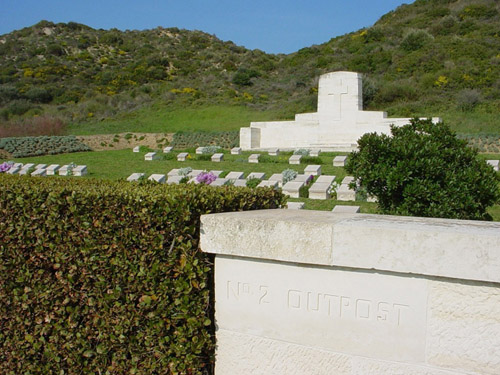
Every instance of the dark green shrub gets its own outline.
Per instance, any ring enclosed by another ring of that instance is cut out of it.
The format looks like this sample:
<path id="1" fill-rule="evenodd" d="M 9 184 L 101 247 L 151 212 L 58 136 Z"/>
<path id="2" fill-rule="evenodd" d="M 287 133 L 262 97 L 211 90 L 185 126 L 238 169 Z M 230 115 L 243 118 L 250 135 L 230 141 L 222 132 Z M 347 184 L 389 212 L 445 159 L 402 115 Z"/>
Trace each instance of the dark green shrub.
<path id="1" fill-rule="evenodd" d="M 260 76 L 260 73 L 256 71 L 255 70 L 242 68 L 237 71 L 233 77 L 232 82 L 237 85 L 240 86 L 249 86 L 253 85 L 252 79 Z"/>
<path id="2" fill-rule="evenodd" d="M 485 161 L 477 158 L 477 151 L 468 147 L 466 141 L 459 140 L 451 130 L 443 123 L 433 124 L 431 120 L 421 120 L 413 119 L 409 125 L 391 128 L 392 137 L 373 133 L 363 135 L 358 141 L 359 151 L 351 153 L 346 165 L 346 171 L 355 177 L 361 188 L 366 189 L 367 194 L 377 197 L 380 210 L 384 213 L 401 215 L 483 220 L 491 218 L 485 210 L 500 199 L 499 183 L 497 175 Z"/>
<path id="3" fill-rule="evenodd" d="M 178 186 L 154 184 L 146 181 L 136 184 L 92 180 L 60 179 L 37 179 L 0 174 L 0 364 L 0 373 L 5 374 L 176 374 L 196 375 L 211 373 L 214 345 L 213 307 L 209 299 L 212 276 L 212 258 L 198 249 L 200 215 L 207 213 L 280 207 L 284 202 L 282 194 L 271 189 L 219 188 L 193 184 Z"/>
<path id="4" fill-rule="evenodd" d="M 408 52 L 415 51 L 421 48 L 432 39 L 432 36 L 424 30 L 413 30 L 408 32 L 402 41 L 400 46 L 403 50 Z"/>
<path id="5" fill-rule="evenodd" d="M 3 149 L 8 152 L 14 157 L 18 157 L 39 156 L 49 154 L 55 154 L 76 152 L 91 151 L 91 148 L 81 142 L 74 136 L 41 136 L 39 137 L 19 137 L 1 138 L 0 145 L 0 149 Z"/>

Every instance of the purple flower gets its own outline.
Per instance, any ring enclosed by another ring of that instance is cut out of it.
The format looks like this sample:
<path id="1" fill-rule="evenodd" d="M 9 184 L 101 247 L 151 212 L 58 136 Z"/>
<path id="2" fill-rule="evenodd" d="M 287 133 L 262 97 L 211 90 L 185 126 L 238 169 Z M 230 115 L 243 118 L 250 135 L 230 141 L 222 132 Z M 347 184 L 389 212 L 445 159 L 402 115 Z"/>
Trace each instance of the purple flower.
<path id="1" fill-rule="evenodd" d="M 0 172 L 6 172 L 11 169 L 12 165 L 11 163 L 5 162 L 1 164 L 0 165 Z"/>
<path id="2" fill-rule="evenodd" d="M 204 183 L 207 185 L 209 185 L 216 180 L 217 177 L 211 172 L 201 172 L 196 178 L 196 180 L 200 183 Z"/>

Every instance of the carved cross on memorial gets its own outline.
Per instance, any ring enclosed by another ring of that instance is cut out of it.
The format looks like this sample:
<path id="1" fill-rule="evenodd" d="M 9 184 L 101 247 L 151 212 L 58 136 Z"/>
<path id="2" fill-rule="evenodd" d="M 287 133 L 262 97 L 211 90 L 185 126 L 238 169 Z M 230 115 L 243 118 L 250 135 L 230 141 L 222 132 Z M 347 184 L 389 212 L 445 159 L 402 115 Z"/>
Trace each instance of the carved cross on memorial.
<path id="1" fill-rule="evenodd" d="M 332 88 L 332 90 L 327 94 L 332 97 L 333 101 L 332 107 L 334 108 L 334 111 L 332 115 L 332 119 L 335 120 L 340 120 L 341 118 L 342 102 L 342 95 L 344 95 L 348 93 L 348 86 L 344 86 L 342 81 L 340 78 L 337 85 Z"/>

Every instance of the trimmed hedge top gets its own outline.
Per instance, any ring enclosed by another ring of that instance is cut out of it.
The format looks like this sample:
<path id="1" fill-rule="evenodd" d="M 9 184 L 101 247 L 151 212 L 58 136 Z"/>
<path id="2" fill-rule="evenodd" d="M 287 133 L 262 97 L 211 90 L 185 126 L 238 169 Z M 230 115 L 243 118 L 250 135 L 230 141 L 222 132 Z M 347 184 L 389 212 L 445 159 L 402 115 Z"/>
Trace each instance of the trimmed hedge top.
<path id="1" fill-rule="evenodd" d="M 90 151 L 92 149 L 80 141 L 74 136 L 41 136 L 37 137 L 18 137 L 0 138 L 0 148 L 10 153 L 16 158 L 21 157 L 39 156 L 48 154 L 53 155 L 55 154 L 77 152 Z"/>
<path id="2" fill-rule="evenodd" d="M 284 201 L 284 195 L 273 190 L 226 187 L 214 188 L 203 185 L 161 185 L 150 183 L 133 184 L 125 182 L 65 179 L 37 179 L 1 174 L 0 179 L 0 328 L 0 373 L 5 374 L 206 374 L 212 366 L 214 343 L 210 290 L 212 264 L 209 256 L 198 250 L 200 214 L 279 207 Z"/>

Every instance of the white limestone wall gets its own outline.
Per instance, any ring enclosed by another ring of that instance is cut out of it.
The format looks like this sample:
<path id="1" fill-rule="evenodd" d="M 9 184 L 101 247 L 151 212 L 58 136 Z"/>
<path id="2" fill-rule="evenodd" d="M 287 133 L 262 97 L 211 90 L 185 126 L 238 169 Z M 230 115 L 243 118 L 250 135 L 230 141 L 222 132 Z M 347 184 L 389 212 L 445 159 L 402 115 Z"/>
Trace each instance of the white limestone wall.
<path id="1" fill-rule="evenodd" d="M 351 375 L 392 374 L 419 375 L 500 374 L 500 223 L 400 217 L 308 211 L 265 210 L 252 212 L 208 215 L 202 217 L 201 244 L 203 251 L 215 253 L 215 286 L 217 337 L 216 374 L 347 374 Z"/>

